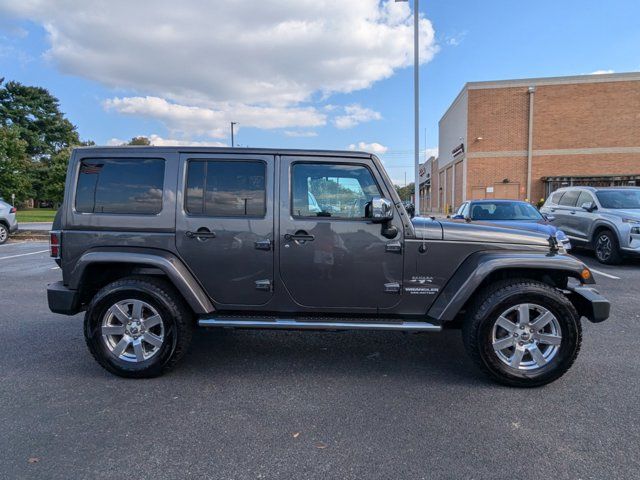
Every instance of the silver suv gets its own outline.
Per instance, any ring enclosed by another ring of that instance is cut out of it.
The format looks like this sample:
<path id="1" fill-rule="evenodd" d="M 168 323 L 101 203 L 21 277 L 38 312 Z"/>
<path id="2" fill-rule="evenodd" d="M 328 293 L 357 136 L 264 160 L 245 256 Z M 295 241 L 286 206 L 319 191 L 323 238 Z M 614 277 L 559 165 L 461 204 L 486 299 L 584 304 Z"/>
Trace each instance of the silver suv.
<path id="1" fill-rule="evenodd" d="M 618 264 L 625 255 L 640 255 L 640 188 L 632 187 L 599 188 L 589 187 L 569 187 L 559 189 L 548 198 L 541 210 L 553 224 L 564 231 L 574 244 L 588 246 L 594 249 L 598 260 L 605 264 Z"/>
<path id="2" fill-rule="evenodd" d="M 18 223 L 16 217 L 16 208 L 7 203 L 0 199 L 0 244 L 5 243 L 8 239 L 10 234 L 15 232 L 18 228 Z"/>

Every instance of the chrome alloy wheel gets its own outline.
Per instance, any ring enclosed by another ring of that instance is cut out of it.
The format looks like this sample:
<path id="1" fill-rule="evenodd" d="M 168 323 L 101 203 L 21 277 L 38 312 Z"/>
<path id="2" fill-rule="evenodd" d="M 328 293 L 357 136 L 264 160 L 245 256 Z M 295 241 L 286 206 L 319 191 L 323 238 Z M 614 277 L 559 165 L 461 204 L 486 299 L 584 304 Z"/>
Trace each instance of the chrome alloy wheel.
<path id="1" fill-rule="evenodd" d="M 519 370 L 532 371 L 544 367 L 558 354 L 562 340 L 560 324 L 555 316 L 550 311 L 539 305 L 524 303 L 512 307 L 503 312 L 496 321 L 492 330 L 492 347 L 501 362 L 512 368 Z"/>
<path id="2" fill-rule="evenodd" d="M 110 307 L 103 316 L 101 328 L 102 339 L 110 352 L 118 359 L 131 362 L 139 362 L 147 360 L 157 354 L 163 344 L 165 337 L 164 326 L 161 316 L 154 307 L 143 301 L 135 299 L 127 299 L 118 302 Z"/>
<path id="3" fill-rule="evenodd" d="M 596 245 L 595 249 L 598 259 L 603 260 L 607 260 L 611 255 L 613 251 L 613 246 L 611 240 L 609 236 L 605 234 L 601 234 L 596 241 Z"/>
<path id="4" fill-rule="evenodd" d="M 5 226 L 4 225 L 0 225 L 0 244 L 5 242 L 7 240 L 8 236 L 8 232 Z"/>

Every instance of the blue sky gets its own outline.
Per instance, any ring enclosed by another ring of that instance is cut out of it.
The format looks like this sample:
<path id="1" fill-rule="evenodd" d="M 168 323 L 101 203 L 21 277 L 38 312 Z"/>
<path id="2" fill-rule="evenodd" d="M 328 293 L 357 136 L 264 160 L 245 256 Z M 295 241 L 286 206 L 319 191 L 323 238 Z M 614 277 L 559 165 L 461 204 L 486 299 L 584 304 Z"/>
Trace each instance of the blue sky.
<path id="1" fill-rule="evenodd" d="M 229 143 L 226 121 L 236 114 L 243 119 L 236 139 L 241 145 L 271 147 L 344 149 L 354 145 L 379 151 L 393 179 L 403 183 L 405 170 L 411 180 L 413 140 L 411 22 L 406 5 L 387 5 L 368 0 L 355 7 L 341 7 L 341 2 L 314 2 L 312 12 L 304 12 L 305 0 L 283 0 L 222 2 L 207 12 L 196 12 L 207 21 L 195 26 L 187 39 L 179 33 L 194 22 L 189 16 L 202 3 L 140 2 L 146 9 L 111 7 L 121 2 L 63 0 L 57 7 L 39 0 L 16 2 L 0 0 L 0 77 L 47 88 L 60 99 L 62 109 L 79 130 L 81 137 L 103 145 L 137 135 L 155 135 L 162 141 Z M 434 37 L 423 40 L 424 55 L 432 58 L 421 66 L 421 144 L 431 150 L 437 147 L 437 122 L 466 81 L 587 74 L 598 71 L 640 71 L 640 2 L 628 0 L 610 1 L 468 1 L 421 0 L 421 14 L 432 23 Z M 211 45 L 207 28 L 218 30 L 217 23 L 229 26 Z M 374 15 L 374 21 L 359 24 L 361 17 Z M 89 11 L 100 15 L 83 24 Z M 334 57 L 339 64 L 335 71 L 328 67 Z M 224 39 L 234 38 L 236 28 L 239 40 L 226 44 Z M 270 8 L 259 13 L 258 4 Z M 280 118 L 290 115 L 284 127 Z M 123 22 L 122 12 L 130 16 Z"/>

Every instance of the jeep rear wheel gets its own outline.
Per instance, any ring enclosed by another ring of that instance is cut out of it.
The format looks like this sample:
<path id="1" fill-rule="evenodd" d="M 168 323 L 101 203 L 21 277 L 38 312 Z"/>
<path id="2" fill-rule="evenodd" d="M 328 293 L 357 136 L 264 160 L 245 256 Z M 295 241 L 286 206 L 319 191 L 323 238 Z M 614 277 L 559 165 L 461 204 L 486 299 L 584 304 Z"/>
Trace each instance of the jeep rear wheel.
<path id="1" fill-rule="evenodd" d="M 621 255 L 617 239 L 614 233 L 609 230 L 603 230 L 596 234 L 594 242 L 594 248 L 597 260 L 601 263 L 612 265 L 619 264 L 621 261 Z"/>
<path id="2" fill-rule="evenodd" d="M 138 378 L 158 376 L 174 366 L 185 352 L 190 341 L 193 327 L 193 320 L 190 312 L 172 286 L 163 280 L 131 277 L 114 282 L 106 286 L 98 292 L 92 301 L 85 315 L 85 339 L 91 353 L 101 366 L 110 372 L 120 376 Z"/>
<path id="3" fill-rule="evenodd" d="M 541 282 L 526 280 L 507 280 L 498 283 L 481 293 L 469 310 L 468 317 L 463 326 L 463 338 L 466 349 L 477 365 L 494 380 L 509 386 L 526 387 L 536 387 L 552 382 L 561 376 L 571 367 L 579 351 L 581 340 L 581 327 L 577 312 L 569 300 L 560 292 Z"/>

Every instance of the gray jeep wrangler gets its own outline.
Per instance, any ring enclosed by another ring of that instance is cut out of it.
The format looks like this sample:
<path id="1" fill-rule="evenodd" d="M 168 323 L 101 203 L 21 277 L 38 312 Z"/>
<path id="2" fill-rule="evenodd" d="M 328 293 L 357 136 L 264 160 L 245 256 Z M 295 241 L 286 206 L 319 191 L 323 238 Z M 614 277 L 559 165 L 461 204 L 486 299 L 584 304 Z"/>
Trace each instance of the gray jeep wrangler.
<path id="1" fill-rule="evenodd" d="M 196 327 L 317 330 L 387 330 L 409 332 L 436 332 L 446 328 L 461 328 L 465 347 L 477 365 L 492 378 L 509 386 L 539 386 L 559 378 L 573 364 L 581 344 L 581 316 L 598 323 L 609 316 L 609 303 L 592 288 L 593 276 L 585 265 L 565 252 L 552 236 L 495 226 L 438 221 L 430 218 L 410 218 L 377 157 L 357 152 L 242 149 L 125 147 L 105 148 L 75 149 L 70 160 L 64 200 L 51 233 L 51 254 L 62 269 L 62 281 L 48 285 L 48 305 L 53 312 L 70 315 L 85 311 L 84 330 L 87 346 L 99 364 L 114 374 L 127 377 L 152 377 L 169 370 L 183 356 Z"/>

